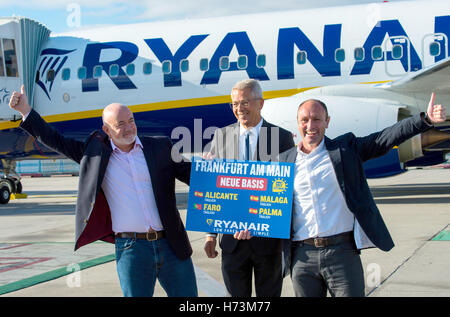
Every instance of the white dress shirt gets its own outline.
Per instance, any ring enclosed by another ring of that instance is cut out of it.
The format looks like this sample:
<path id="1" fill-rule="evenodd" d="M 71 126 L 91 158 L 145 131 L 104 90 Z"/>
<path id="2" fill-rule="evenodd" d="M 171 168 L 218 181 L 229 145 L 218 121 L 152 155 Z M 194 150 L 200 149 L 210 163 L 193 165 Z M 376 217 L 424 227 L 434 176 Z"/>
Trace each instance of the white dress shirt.
<path id="1" fill-rule="evenodd" d="M 240 123 L 239 132 L 239 158 L 240 160 L 244 160 L 245 154 L 245 139 L 248 133 L 249 135 L 249 142 L 250 146 L 249 155 L 250 160 L 253 160 L 255 153 L 257 145 L 260 129 L 262 125 L 263 119 L 261 119 L 259 123 L 255 126 L 248 129 L 245 129 Z"/>
<path id="2" fill-rule="evenodd" d="M 115 233 L 122 232 L 146 232 L 151 228 L 158 231 L 164 229 L 160 219 L 154 195 L 149 171 L 143 151 L 143 145 L 137 136 L 134 148 L 128 153 L 122 151 L 111 142 L 113 151 L 110 157 L 103 181 L 102 186 L 111 211 L 112 224 L 112 228 Z"/>
<path id="3" fill-rule="evenodd" d="M 306 154 L 299 149 L 295 164 L 293 224 L 294 236 L 292 240 L 298 241 L 316 237 L 326 237 L 353 230 L 354 222 L 354 216 L 347 207 L 344 196 L 339 186 L 331 160 L 322 140 L 319 146 L 310 153 Z"/>

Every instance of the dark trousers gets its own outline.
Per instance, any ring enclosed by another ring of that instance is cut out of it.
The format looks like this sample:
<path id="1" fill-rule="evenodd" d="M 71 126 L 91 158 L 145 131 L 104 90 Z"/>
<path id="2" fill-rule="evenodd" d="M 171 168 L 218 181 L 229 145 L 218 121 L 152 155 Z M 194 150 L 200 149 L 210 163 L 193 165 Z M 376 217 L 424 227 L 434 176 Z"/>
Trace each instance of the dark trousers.
<path id="1" fill-rule="evenodd" d="M 239 242 L 234 252 L 230 253 L 222 251 L 222 272 L 225 285 L 229 294 L 234 297 L 251 297 L 252 291 L 252 277 L 254 272 L 255 282 L 255 292 L 257 297 L 277 297 L 281 296 L 282 284 L 281 257 L 281 252 L 269 255 L 258 255 L 254 253 L 248 241 L 243 240 Z"/>
<path id="2" fill-rule="evenodd" d="M 365 296 L 364 276 L 363 269 L 359 253 L 356 249 L 353 242 L 344 242 L 336 245 L 325 247 L 317 247 L 301 243 L 293 243 L 292 252 L 291 277 L 296 297 L 325 297 L 328 289 L 331 296 L 342 297 L 360 297 Z"/>

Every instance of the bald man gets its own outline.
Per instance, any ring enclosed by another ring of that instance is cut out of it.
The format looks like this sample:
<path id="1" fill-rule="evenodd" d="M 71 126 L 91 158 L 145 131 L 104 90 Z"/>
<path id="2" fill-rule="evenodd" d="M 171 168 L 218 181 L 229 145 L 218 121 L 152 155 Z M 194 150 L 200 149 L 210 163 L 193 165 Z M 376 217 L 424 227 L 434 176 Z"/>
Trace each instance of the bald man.
<path id="1" fill-rule="evenodd" d="M 298 128 L 302 139 L 298 146 L 280 154 L 280 161 L 295 163 L 294 184 L 294 194 L 292 214 L 291 240 L 285 238 L 283 252 L 285 266 L 284 274 L 290 273 L 296 297 L 326 297 L 328 291 L 331 296 L 346 297 L 357 297 L 365 295 L 364 271 L 360 257 L 360 250 L 375 247 L 387 252 L 393 247 L 394 243 L 371 194 L 363 169 L 363 162 L 385 154 L 395 146 L 416 135 L 429 129 L 435 124 L 444 122 L 446 118 L 445 106 L 435 104 L 435 95 L 432 94 L 426 113 L 419 113 L 382 130 L 363 137 L 357 137 L 352 133 L 347 133 L 330 140 L 325 134 L 330 122 L 327 107 L 322 101 L 313 99 L 306 100 L 299 105 L 297 113 Z"/>
<path id="2" fill-rule="evenodd" d="M 29 105 L 23 86 L 21 92 L 14 92 L 10 101 L 10 107 L 20 112 L 23 117 L 20 127 L 44 144 L 80 164 L 79 184 L 76 211 L 76 237 L 75 250 L 87 244 L 99 240 L 115 243 L 117 269 L 120 283 L 124 296 L 153 296 L 156 278 L 169 296 L 184 297 L 197 297 L 197 288 L 193 265 L 191 258 L 192 249 L 185 229 L 176 206 L 175 187 L 175 178 L 189 185 L 190 176 L 190 163 L 175 153 L 171 154 L 172 144 L 170 139 L 161 137 L 138 137 L 133 114 L 126 106 L 116 103 L 108 105 L 102 113 L 103 124 L 102 131 L 94 131 L 84 143 L 79 141 L 65 137 L 48 124 Z"/>

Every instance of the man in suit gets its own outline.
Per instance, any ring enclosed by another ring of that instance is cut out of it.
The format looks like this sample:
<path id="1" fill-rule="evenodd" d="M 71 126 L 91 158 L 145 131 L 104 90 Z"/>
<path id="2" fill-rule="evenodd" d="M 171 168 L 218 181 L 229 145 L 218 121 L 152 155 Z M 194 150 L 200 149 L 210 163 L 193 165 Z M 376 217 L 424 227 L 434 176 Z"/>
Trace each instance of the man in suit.
<path id="1" fill-rule="evenodd" d="M 190 163 L 171 156 L 172 142 L 166 138 L 146 137 L 138 138 L 133 114 L 126 106 L 116 103 L 108 105 L 102 113 L 103 124 L 102 131 L 94 131 L 86 141 L 82 142 L 65 137 L 49 125 L 29 106 L 23 85 L 22 91 L 13 93 L 10 102 L 10 107 L 20 112 L 23 117 L 20 127 L 51 148 L 80 164 L 80 171 L 76 213 L 76 239 L 75 250 L 86 244 L 99 240 L 115 243 L 117 271 L 124 296 L 153 296 L 156 277 L 169 296 L 197 296 L 197 289 L 193 265 L 191 258 L 192 251 L 188 237 L 176 206 L 175 189 L 175 177 L 189 185 L 190 171 Z"/>
<path id="2" fill-rule="evenodd" d="M 432 124 L 445 121 L 445 109 L 440 105 L 434 105 L 434 93 L 427 111 L 401 121 L 383 130 L 364 137 L 357 137 L 352 133 L 348 133 L 331 140 L 324 135 L 330 121 L 326 106 L 322 101 L 310 99 L 300 104 L 297 114 L 298 126 L 302 139 L 299 145 L 281 154 L 280 161 L 295 163 L 293 211 L 291 240 L 286 240 L 283 246 L 284 266 L 284 276 L 290 272 L 296 296 L 326 296 L 328 290 L 332 296 L 364 296 L 364 274 L 359 254 L 361 249 L 375 246 L 385 251 L 390 250 L 394 245 L 387 228 L 374 201 L 367 183 L 362 164 L 365 161 L 385 154 L 394 146 L 432 127 Z"/>
<path id="3" fill-rule="evenodd" d="M 264 102 L 261 88 L 258 81 L 251 79 L 239 82 L 232 88 L 231 95 L 232 100 L 231 107 L 238 121 L 215 132 L 208 157 L 231 159 L 267 161 L 276 159 L 278 154 L 294 146 L 293 138 L 291 133 L 264 120 L 261 115 L 261 110 Z M 252 296 L 252 282 L 253 270 L 255 277 L 255 292 L 257 296 L 280 296 L 282 285 L 281 258 L 281 240 L 277 239 L 255 237 L 249 240 L 250 231 L 241 231 L 231 235 L 223 235 L 220 241 L 220 246 L 222 250 L 222 273 L 227 290 L 231 296 Z M 206 237 L 205 250 L 208 257 L 212 258 L 217 256 L 216 245 L 216 235 L 210 234 Z"/>

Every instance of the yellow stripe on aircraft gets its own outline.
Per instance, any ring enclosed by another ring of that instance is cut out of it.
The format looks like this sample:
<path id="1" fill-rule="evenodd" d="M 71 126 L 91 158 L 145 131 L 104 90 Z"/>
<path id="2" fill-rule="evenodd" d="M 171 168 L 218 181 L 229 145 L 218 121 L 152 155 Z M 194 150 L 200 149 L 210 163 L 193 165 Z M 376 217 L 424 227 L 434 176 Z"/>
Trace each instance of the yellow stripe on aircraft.
<path id="1" fill-rule="evenodd" d="M 149 103 L 129 106 L 130 110 L 135 113 L 139 112 L 163 110 L 188 107 L 201 106 L 226 103 L 230 102 L 230 95 L 224 96 L 206 97 L 189 99 Z M 93 110 L 60 114 L 43 116 L 44 120 L 49 123 L 56 122 L 60 122 L 101 117 L 103 109 L 99 109 Z M 264 99 L 268 99 L 291 96 L 308 90 L 317 88 L 319 87 L 311 87 L 307 88 L 298 88 L 263 92 Z M 20 121 L 13 122 L 9 121 L 7 122 L 0 122 L 0 130 L 15 128 L 19 127 Z M 374 82 L 360 83 L 363 84 L 369 84 L 384 83 L 389 81 L 381 81 L 379 82 Z"/>

